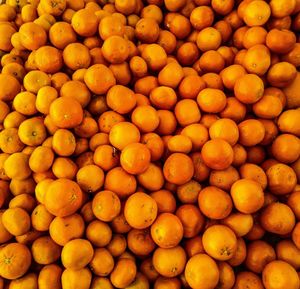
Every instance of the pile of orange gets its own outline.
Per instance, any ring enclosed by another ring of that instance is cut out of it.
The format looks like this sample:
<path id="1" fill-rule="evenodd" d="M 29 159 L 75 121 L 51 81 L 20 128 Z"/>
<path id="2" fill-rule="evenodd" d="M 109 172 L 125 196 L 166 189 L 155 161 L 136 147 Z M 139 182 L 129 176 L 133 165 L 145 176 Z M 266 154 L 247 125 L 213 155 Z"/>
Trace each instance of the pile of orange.
<path id="1" fill-rule="evenodd" d="M 5 0 L 0 9 L 0 289 L 181 289 L 300 289 L 300 44 L 300 0 Z"/>

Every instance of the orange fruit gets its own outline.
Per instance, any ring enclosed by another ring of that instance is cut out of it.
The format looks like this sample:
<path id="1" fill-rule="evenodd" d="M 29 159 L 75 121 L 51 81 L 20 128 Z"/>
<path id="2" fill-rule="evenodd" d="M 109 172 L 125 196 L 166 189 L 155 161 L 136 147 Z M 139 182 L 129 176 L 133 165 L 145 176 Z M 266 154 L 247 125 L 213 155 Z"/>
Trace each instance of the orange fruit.
<path id="1" fill-rule="evenodd" d="M 201 190 L 198 196 L 198 204 L 201 211 L 204 215 L 211 219 L 224 219 L 230 215 L 232 208 L 232 202 L 230 196 L 224 191 L 216 187 L 212 186 L 209 186 Z"/>
<path id="2" fill-rule="evenodd" d="M 79 186 L 74 182 L 70 180 L 66 179 L 59 179 L 52 182 L 45 193 L 44 199 L 44 203 L 48 211 L 54 215 L 60 217 L 65 217 L 73 214 L 81 207 L 83 195 L 81 190 Z"/>
<path id="3" fill-rule="evenodd" d="M 253 0 L 255 1 L 252 1 L 245 7 L 243 15 L 243 19 L 245 23 L 249 26 L 261 26 L 266 23 L 271 15 L 271 11 L 270 7 L 266 2 L 257 0 Z"/>
<path id="4" fill-rule="evenodd" d="M 0 253 L 0 259 L 2 260 L 0 269 L 2 277 L 11 280 L 16 279 L 23 276 L 29 268 L 31 263 L 31 254 L 29 249 L 24 244 L 14 243 L 6 244 L 3 248 Z"/>
<path id="5" fill-rule="evenodd" d="M 177 185 L 181 185 L 191 180 L 192 177 L 194 173 L 194 169 L 192 161 L 187 155 L 180 153 L 173 153 L 165 162 L 163 169 L 164 175 L 167 181 L 168 181 Z"/>
<path id="6" fill-rule="evenodd" d="M 256 102 L 263 96 L 264 90 L 264 86 L 263 82 L 257 75 L 253 74 L 247 74 L 243 76 L 242 76 L 235 82 L 234 89 L 234 93 L 236 98 L 242 102 L 246 104 L 251 104 Z"/>
<path id="7" fill-rule="evenodd" d="M 149 149 L 148 149 L 146 145 L 138 143 L 133 143 L 128 145 L 122 150 L 120 158 L 120 162 L 123 169 L 132 174 L 138 174 L 142 173 L 147 170 L 148 167 L 150 163 L 151 158 L 151 154 Z"/>
<path id="8" fill-rule="evenodd" d="M 208 88 L 203 88 L 205 89 L 201 90 L 197 97 L 197 101 L 200 108 L 202 110 L 209 113 L 218 113 L 224 109 L 226 105 L 226 96 L 223 91 L 219 90 L 220 89 Z"/>
<path id="9" fill-rule="evenodd" d="M 155 221 L 151 226 L 151 235 L 154 241 L 159 247 L 164 248 L 172 248 L 178 245 L 181 240 L 183 236 L 183 226 L 180 220 L 176 215 L 169 213 L 162 213 L 157 217 Z"/>
<path id="10" fill-rule="evenodd" d="M 206 142 L 203 147 L 201 152 L 204 163 L 210 168 L 212 169 L 221 170 L 225 169 L 229 167 L 233 161 L 233 150 L 229 143 L 224 140 L 218 138 Z"/>
<path id="11" fill-rule="evenodd" d="M 81 106 L 79 102 L 76 100 L 72 98 L 68 97 L 61 97 L 56 99 L 51 103 L 50 108 L 49 114 L 51 118 L 55 125 L 61 128 L 73 128 L 77 126 L 82 122 L 83 118 L 83 111 Z"/>
<path id="12" fill-rule="evenodd" d="M 247 248 L 247 256 L 245 261 L 246 267 L 250 270 L 255 273 L 261 273 L 267 264 L 276 259 L 276 254 L 274 249 L 267 243 L 263 241 L 259 240 L 257 241 L 251 242 Z"/>
<path id="13" fill-rule="evenodd" d="M 271 289 L 275 288 L 279 285 L 284 287 L 287 286 L 292 289 L 294 288 L 298 288 L 299 286 L 299 279 L 298 275 L 296 271 L 292 266 L 285 262 L 283 261 L 277 260 L 271 262 L 267 264 L 263 271 L 262 275 L 263 283 L 266 288 Z"/>
<path id="14" fill-rule="evenodd" d="M 226 226 L 222 225 L 214 225 L 206 229 L 202 237 L 203 246 L 208 255 L 218 260 L 224 261 L 230 259 L 235 253 L 237 249 L 237 241 L 236 237 L 234 233 L 231 229 Z"/>
<path id="15" fill-rule="evenodd" d="M 107 93 L 106 100 L 108 107 L 120 114 L 126 114 L 128 113 L 135 107 L 136 103 L 136 99 L 133 91 L 126 87 L 121 85 L 115 85 L 109 89 Z"/>
<path id="16" fill-rule="evenodd" d="M 116 80 L 113 74 L 109 68 L 102 64 L 95 64 L 89 67 L 84 75 L 84 81 L 85 83 L 91 91 L 97 94 L 102 94 L 107 92 L 109 88 L 115 85 L 116 84 Z"/>
<path id="17" fill-rule="evenodd" d="M 96 32 L 98 28 L 98 21 L 97 16 L 93 12 L 88 9 L 79 9 L 81 10 L 76 11 L 72 18 L 71 23 L 71 24 L 73 28 L 77 34 L 84 37 L 93 36 Z"/>
<path id="18" fill-rule="evenodd" d="M 121 209 L 121 205 L 119 197 L 113 192 L 108 190 L 104 190 L 97 193 L 93 200 L 92 205 L 92 209 L 94 214 L 99 220 L 104 221 L 106 222 L 111 221 L 119 214 Z"/>
<path id="19" fill-rule="evenodd" d="M 144 229 L 152 225 L 155 220 L 157 213 L 157 205 L 154 199 L 150 196 L 144 193 L 137 192 L 130 196 L 127 200 L 125 204 L 124 211 L 124 215 L 129 225 L 136 229 Z"/>
<path id="20" fill-rule="evenodd" d="M 185 270 L 185 277 L 188 284 L 193 288 L 201 288 L 206 289 L 215 288 L 219 281 L 220 272 L 216 263 L 211 257 L 206 254 L 196 254 L 188 260 Z"/>
<path id="21" fill-rule="evenodd" d="M 186 261 L 186 256 L 185 252 L 183 248 L 179 246 L 175 246 L 177 247 L 169 248 L 157 248 L 154 253 L 153 256 L 153 265 L 156 271 L 165 277 L 173 277 L 177 276 L 183 272 L 185 267 Z"/>
<path id="22" fill-rule="evenodd" d="M 129 50 L 127 41 L 123 38 L 117 35 L 113 35 L 113 36 L 108 37 L 104 42 L 102 46 L 102 52 L 105 59 L 111 63 L 116 64 L 122 63 L 123 62 L 127 59 L 129 54 Z"/>
<path id="23" fill-rule="evenodd" d="M 261 186 L 258 182 L 248 179 L 240 179 L 233 184 L 231 188 L 231 196 L 233 200 L 234 205 L 239 212 L 247 214 L 253 213 L 259 210 L 263 206 L 264 202 L 264 193 Z"/>
<path id="24" fill-rule="evenodd" d="M 293 229 L 295 225 L 295 216 L 293 212 L 290 208 L 290 207 L 285 204 L 279 202 L 275 202 L 270 204 L 263 210 L 261 215 L 260 222 L 263 228 L 268 231 L 276 234 L 283 235 L 290 233 Z"/>

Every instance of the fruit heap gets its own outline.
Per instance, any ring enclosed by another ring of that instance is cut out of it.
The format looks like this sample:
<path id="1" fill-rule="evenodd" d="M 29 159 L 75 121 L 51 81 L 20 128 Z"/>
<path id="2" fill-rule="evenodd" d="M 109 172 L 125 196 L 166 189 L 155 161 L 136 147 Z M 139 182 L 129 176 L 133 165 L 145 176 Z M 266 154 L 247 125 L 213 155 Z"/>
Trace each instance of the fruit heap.
<path id="1" fill-rule="evenodd" d="M 300 0 L 7 0 L 0 7 L 0 49 L 1 63 L 0 88 L 0 289 L 109 289 L 116 288 L 139 289 L 214 289 L 300 289 L 300 74 L 297 70 L 300 65 Z"/>

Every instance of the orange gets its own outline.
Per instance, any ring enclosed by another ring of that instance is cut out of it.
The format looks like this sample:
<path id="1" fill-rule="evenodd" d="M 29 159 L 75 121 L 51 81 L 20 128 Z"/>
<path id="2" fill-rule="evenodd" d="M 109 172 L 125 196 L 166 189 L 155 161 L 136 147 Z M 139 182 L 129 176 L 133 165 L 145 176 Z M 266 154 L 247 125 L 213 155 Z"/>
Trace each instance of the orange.
<path id="1" fill-rule="evenodd" d="M 212 257 L 218 260 L 224 261 L 232 258 L 235 253 L 237 249 L 237 241 L 236 237 L 234 233 L 231 229 L 226 226 L 222 225 L 214 225 L 205 230 L 202 238 L 203 246 L 206 252 Z"/>
<path id="2" fill-rule="evenodd" d="M 180 220 L 183 226 L 184 231 L 183 236 L 186 238 L 192 238 L 199 234 L 202 229 L 203 229 L 205 220 L 200 210 L 195 206 L 191 204 L 185 204 L 177 208 L 176 214 L 177 216 Z"/>
<path id="3" fill-rule="evenodd" d="M 35 50 L 45 45 L 47 39 L 47 35 L 44 29 L 39 25 L 32 22 L 27 22 L 29 23 L 25 23 L 20 27 L 19 31 L 20 41 L 21 43 L 26 49 L 31 50 Z"/>
<path id="4" fill-rule="evenodd" d="M 114 261 L 112 256 L 108 250 L 104 248 L 98 248 L 94 250 L 94 255 L 89 265 L 90 265 L 94 273 L 98 276 L 107 276 L 113 269 L 114 265 Z"/>
<path id="5" fill-rule="evenodd" d="M 104 187 L 106 190 L 110 190 L 116 193 L 119 197 L 123 198 L 132 194 L 136 191 L 137 183 L 137 182 L 134 176 L 128 173 L 121 167 L 115 167 L 108 172 L 106 176 L 105 181 Z"/>
<path id="6" fill-rule="evenodd" d="M 111 63 L 116 64 L 118 64 L 124 62 L 127 58 L 129 54 L 128 45 L 126 40 L 119 36 L 115 35 L 116 36 L 111 36 L 104 41 L 102 48 L 102 52 L 105 59 Z"/>
<path id="7" fill-rule="evenodd" d="M 200 71 L 206 72 L 219 73 L 225 66 L 225 61 L 221 54 L 217 51 L 213 50 L 211 50 L 204 52 L 200 57 L 198 61 L 199 61 L 199 68 L 202 70 Z"/>
<path id="8" fill-rule="evenodd" d="M 180 153 L 173 153 L 165 162 L 163 169 L 164 175 L 167 181 L 168 181 L 177 185 L 181 185 L 191 180 L 192 177 L 194 173 L 194 169 L 193 164 L 191 158 L 190 158 L 184 154 Z"/>
<path id="9" fill-rule="evenodd" d="M 229 167 L 233 161 L 233 150 L 229 143 L 221 139 L 216 138 L 205 143 L 202 149 L 202 157 L 205 164 L 210 168 L 220 170 L 225 169 Z"/>
<path id="10" fill-rule="evenodd" d="M 197 102 L 191 99 L 185 99 L 178 101 L 174 109 L 175 115 L 179 124 L 182 126 L 186 126 L 195 123 L 199 122 L 201 115 Z"/>
<path id="11" fill-rule="evenodd" d="M 49 233 L 51 237 L 58 245 L 63 246 L 69 242 L 71 240 L 79 238 L 83 236 L 85 227 L 83 218 L 78 214 L 76 214 L 76 213 L 66 217 L 55 217 L 51 223 L 49 229 Z"/>
<path id="12" fill-rule="evenodd" d="M 248 271 L 244 271 L 239 273 L 238 273 L 236 277 L 236 282 L 234 287 L 232 288 L 237 289 L 244 288 L 247 286 L 252 289 L 263 289 L 264 287 L 262 282 L 261 277 L 260 277 L 252 272 Z"/>
<path id="13" fill-rule="evenodd" d="M 223 91 L 219 90 L 220 89 L 208 88 L 203 88 L 205 89 L 201 90 L 197 97 L 197 101 L 200 108 L 202 110 L 209 113 L 218 113 L 224 109 L 226 105 L 226 96 Z"/>
<path id="14" fill-rule="evenodd" d="M 268 81 L 272 86 L 279 87 L 285 87 L 289 85 L 296 78 L 297 74 L 297 72 L 295 66 L 287 62 L 279 62 L 271 66 L 267 76 Z"/>
<path id="15" fill-rule="evenodd" d="M 238 127 L 235 122 L 230 119 L 223 118 L 216 121 L 210 126 L 209 131 L 210 137 L 211 139 L 215 139 L 219 138 L 224 140 L 228 142 L 231 146 L 235 145 L 239 138 L 239 132 Z"/>
<path id="16" fill-rule="evenodd" d="M 177 246 L 173 248 L 157 248 L 154 253 L 153 256 L 153 265 L 156 271 L 165 277 L 173 277 L 177 276 L 183 272 L 185 267 L 186 260 L 186 256 L 185 252 L 182 247 L 178 246 Z"/>
<path id="17" fill-rule="evenodd" d="M 61 247 L 54 242 L 51 238 L 50 236 L 42 236 L 44 237 L 40 237 L 35 240 L 34 241 L 31 248 L 33 258 L 36 263 L 46 265 L 56 262 L 59 258 L 61 253 Z"/>
<path id="18" fill-rule="evenodd" d="M 264 202 L 264 193 L 259 183 L 255 181 L 248 179 L 240 179 L 233 184 L 231 188 L 231 196 L 233 200 L 234 205 L 236 209 L 245 214 L 253 213 L 259 210 L 263 206 Z"/>
<path id="19" fill-rule="evenodd" d="M 190 75 L 184 77 L 181 82 L 178 89 L 179 93 L 182 98 L 188 98 L 195 99 L 201 90 L 205 88 L 206 86 L 205 82 L 203 80 L 200 76 L 196 75 Z"/>
<path id="20" fill-rule="evenodd" d="M 96 32 L 98 28 L 98 21 L 97 16 L 93 12 L 88 9 L 79 9 L 73 16 L 71 22 L 71 24 L 73 28 L 77 34 L 84 37 L 93 36 Z"/>
<path id="21" fill-rule="evenodd" d="M 229 190 L 234 182 L 239 179 L 239 174 L 237 170 L 232 166 L 229 166 L 227 169 L 223 170 L 212 170 L 209 179 L 209 184 L 213 186 L 215 186 L 223 190 Z"/>
<path id="22" fill-rule="evenodd" d="M 250 270 L 255 273 L 261 273 L 267 264 L 276 259 L 276 254 L 274 249 L 267 243 L 263 241 L 259 240 L 250 243 L 247 248 L 247 256 L 245 261 L 246 267 Z"/>
<path id="23" fill-rule="evenodd" d="M 160 86 L 153 89 L 150 94 L 150 102 L 156 107 L 160 109 L 166 109 L 171 110 L 169 109 L 173 108 L 176 103 L 177 99 L 177 96 L 174 89 L 171 88 L 166 86 Z"/>
<path id="24" fill-rule="evenodd" d="M 270 7 L 266 2 L 257 0 L 253 0 L 255 1 L 252 1 L 245 7 L 243 15 L 243 19 L 245 23 L 249 26 L 261 26 L 266 23 L 271 15 L 271 11 Z"/>
<path id="25" fill-rule="evenodd" d="M 49 284 L 52 284 L 53 289 L 57 289 L 60 288 L 61 284 L 61 278 L 62 270 L 58 265 L 54 264 L 49 264 L 51 265 L 47 265 L 42 268 L 38 277 L 38 284 L 39 288 L 43 289 L 47 289 Z"/>
<path id="26" fill-rule="evenodd" d="M 147 146 L 139 143 L 134 143 L 127 145 L 122 151 L 120 158 L 120 162 L 122 167 L 129 173 L 134 174 L 139 174 L 144 172 L 148 167 L 150 163 L 151 158 L 151 154 L 149 148 L 148 150 Z"/>
<path id="27" fill-rule="evenodd" d="M 145 144 L 150 151 L 151 155 L 151 161 L 155 161 L 159 159 L 162 155 L 164 151 L 164 145 L 162 140 L 158 134 L 154 133 L 147 133 L 141 136 L 141 142 Z"/>
<path id="28" fill-rule="evenodd" d="M 156 44 L 148 44 L 142 52 L 142 57 L 146 62 L 149 68 L 150 69 L 154 71 L 161 70 L 167 63 L 167 55 L 164 49 L 160 45 Z M 150 18 L 146 20 L 152 20 Z"/>
<path id="29" fill-rule="evenodd" d="M 23 180 L 27 178 L 31 175 L 31 171 L 29 165 L 29 156 L 25 154 L 22 152 L 18 152 L 12 154 L 8 156 L 4 163 L 4 170 L 7 177 L 12 179 Z"/>
<path id="30" fill-rule="evenodd" d="M 138 127 L 140 131 L 148 133 L 146 132 L 152 132 L 158 127 L 160 120 L 159 121 L 159 116 L 157 112 L 152 106 L 148 105 L 143 105 L 135 108 L 132 113 L 131 118 L 132 122 Z"/>
<path id="31" fill-rule="evenodd" d="M 104 173 L 102 169 L 95 165 L 87 165 L 82 167 L 77 171 L 76 178 L 77 182 L 83 191 L 90 193 L 94 192 L 98 190 L 103 186 L 104 182 Z M 92 174 L 94 177 L 92 180 L 90 177 Z"/>
<path id="32" fill-rule="evenodd" d="M 184 73 L 182 67 L 178 64 L 174 62 L 175 63 L 169 63 L 159 72 L 158 76 L 158 80 L 161 86 L 162 85 L 169 86 L 169 87 L 176 88 L 179 84 L 184 76 Z"/>
<path id="33" fill-rule="evenodd" d="M 213 50 L 217 50 L 221 44 L 222 39 L 221 34 L 218 30 L 212 27 L 208 27 L 203 29 L 198 33 L 197 40 L 197 45 L 200 50 L 204 52 L 206 51 Z"/>
<path id="34" fill-rule="evenodd" d="M 168 150 L 171 152 L 185 153 L 189 153 L 192 149 L 192 142 L 190 138 L 186 136 L 182 135 L 175 135 L 170 138 L 167 143 Z"/>
<path id="35" fill-rule="evenodd" d="M 90 64 L 91 60 L 91 57 L 88 48 L 82 44 L 78 43 L 70 43 L 64 48 L 63 53 L 63 58 L 64 62 L 70 69 L 75 70 L 83 68 L 88 68 Z"/>
<path id="36" fill-rule="evenodd" d="M 66 8 L 66 1 L 64 0 L 55 0 L 54 3 L 48 0 L 44 0 L 39 4 L 43 7 L 41 7 L 45 12 L 50 14 L 54 16 L 58 16 L 61 15 Z"/>
<path id="37" fill-rule="evenodd" d="M 175 211 L 176 207 L 176 200 L 172 192 L 171 192 L 167 190 L 158 190 L 160 191 L 152 192 L 150 195 L 155 201 L 157 205 L 158 210 L 158 214 L 159 213 L 167 212 L 172 213 Z"/>
<path id="38" fill-rule="evenodd" d="M 225 87 L 231 90 L 233 90 L 235 84 L 238 78 L 245 75 L 246 73 L 246 71 L 244 67 L 238 64 L 233 64 L 223 69 L 220 74 L 221 77 Z"/>
<path id="39" fill-rule="evenodd" d="M 109 139 L 112 145 L 121 150 L 127 145 L 135 142 L 139 142 L 140 138 L 140 133 L 136 126 L 134 124 L 127 122 L 121 122 L 116 124 L 112 127 L 112 128 L 109 134 Z"/>
<path id="40" fill-rule="evenodd" d="M 293 212 L 290 208 L 290 207 L 285 204 L 279 202 L 275 202 L 270 204 L 263 210 L 261 215 L 260 222 L 262 226 L 265 230 L 276 234 L 283 235 L 290 233 L 293 229 L 295 225 L 295 216 Z"/>
<path id="41" fill-rule="evenodd" d="M 106 100 L 108 107 L 120 114 L 126 114 L 128 113 L 135 107 L 136 103 L 136 99 L 133 91 L 126 87 L 121 85 L 115 85 L 109 89 L 107 93 Z"/>
<path id="42" fill-rule="evenodd" d="M 44 72 L 53 74 L 54 73 L 58 72 L 62 67 L 63 63 L 62 56 L 61 52 L 56 48 L 49 46 L 44 46 L 35 51 L 35 62 L 38 69 Z"/>
<path id="43" fill-rule="evenodd" d="M 252 73 L 257 75 L 259 76 L 263 76 L 268 70 L 271 64 L 271 58 L 270 53 L 268 49 L 265 45 L 261 44 L 257 44 L 249 48 L 245 54 L 243 61 L 243 65 L 247 71 L 248 73 Z"/>
<path id="44" fill-rule="evenodd" d="M 279 242 L 278 241 L 276 248 L 276 253 L 279 259 L 288 263 L 293 266 L 296 270 L 299 268 L 299 250 L 293 242 L 289 240 L 283 240 Z"/>
<path id="45" fill-rule="evenodd" d="M 235 83 L 234 88 L 234 93 L 236 98 L 242 102 L 246 104 L 251 104 L 257 102 L 263 95 L 264 90 L 264 86 L 263 82 L 257 75 L 253 74 L 246 74 L 238 79 Z"/>
<path id="46" fill-rule="evenodd" d="M 271 94 L 264 93 L 263 97 L 257 102 L 253 105 L 253 110 L 255 114 L 259 117 L 266 119 L 270 119 L 279 116 L 282 111 L 283 107 L 281 100 L 278 97 Z M 269 105 L 272 103 L 272 106 Z"/>
<path id="47" fill-rule="evenodd" d="M 192 65 L 199 57 L 199 52 L 198 48 L 196 44 L 192 42 L 188 42 L 181 44 L 177 51 L 176 56 L 177 59 L 181 65 Z M 196 75 L 195 70 L 185 67 L 184 66 L 183 71 L 186 76 L 187 71 L 189 71 L 195 75 Z"/>
<path id="48" fill-rule="evenodd" d="M 276 138 L 272 144 L 271 150 L 273 155 L 279 162 L 286 163 L 291 163 L 295 161 L 299 158 L 300 150 L 300 146 L 299 139 L 295 136 L 291 134 L 282 134 Z"/>
<path id="49" fill-rule="evenodd" d="M 45 193 L 44 199 L 44 203 L 48 211 L 54 215 L 60 217 L 65 217 L 71 215 L 77 211 L 81 207 L 83 195 L 81 190 L 79 186 L 74 182 L 70 180 L 66 179 L 59 179 L 52 182 Z"/>
<path id="50" fill-rule="evenodd" d="M 145 43 L 153 43 L 158 39 L 159 33 L 159 27 L 156 21 L 152 18 L 142 18 L 136 23 L 135 30 L 135 36 L 141 41 Z"/>
<path id="51" fill-rule="evenodd" d="M 30 266 L 31 262 L 31 254 L 29 249 L 24 244 L 14 243 L 6 244 L 2 249 L 0 253 L 1 264 L 0 268 L 1 276 L 4 278 L 11 280 L 16 279 L 22 277 L 26 273 Z"/>
<path id="52" fill-rule="evenodd" d="M 89 89 L 93 92 L 98 94 L 102 94 L 107 92 L 109 88 L 116 84 L 116 81 L 111 70 L 102 64 L 96 64 L 94 65 L 89 67 L 84 76 L 84 80 Z"/>
<path id="53" fill-rule="evenodd" d="M 280 30 L 275 28 L 268 32 L 266 39 L 266 44 L 269 49 L 273 52 L 283 54 L 289 53 L 293 48 L 296 42 L 296 37 L 295 35 L 292 31 L 285 29 Z"/>
<path id="54" fill-rule="evenodd" d="M 211 257 L 206 254 L 196 254 L 188 260 L 185 269 L 185 277 L 188 284 L 193 288 L 201 288 L 206 289 L 215 288 L 219 281 L 220 272 L 216 263 Z"/>
<path id="55" fill-rule="evenodd" d="M 68 97 L 61 97 L 56 99 L 51 103 L 50 108 L 49 114 L 54 124 L 60 128 L 73 128 L 77 126 L 82 122 L 83 116 L 83 111 L 81 106 L 79 102 L 76 100 L 72 98 Z"/>
<path id="56" fill-rule="evenodd" d="M 128 233 L 127 237 L 127 241 L 128 247 L 134 254 L 142 256 L 145 256 L 149 254 L 154 250 L 156 246 L 150 235 L 150 230 L 146 229 L 146 230 L 133 229 Z"/>
<path id="57" fill-rule="evenodd" d="M 61 279 L 61 283 L 63 288 L 70 289 L 78 286 L 79 283 L 82 288 L 89 288 L 91 284 L 92 280 L 92 275 L 91 271 L 87 268 L 83 268 L 83 269 L 76 270 L 70 269 L 65 269 L 62 274 Z"/>
<path id="58" fill-rule="evenodd" d="M 120 259 L 119 259 L 114 268 L 110 276 L 110 279 L 113 285 L 118 288 L 124 288 L 131 284 L 134 280 L 135 279 L 137 270 L 136 265 L 134 260 L 126 258 L 122 258 Z"/>
<path id="59" fill-rule="evenodd" d="M 99 31 L 100 37 L 104 40 L 105 40 L 109 37 L 114 35 L 123 36 L 123 35 L 125 31 L 125 27 L 121 20 L 119 18 L 112 16 L 114 15 L 109 15 L 107 16 L 106 16 L 102 19 L 101 20 L 99 24 Z"/>
<path id="60" fill-rule="evenodd" d="M 283 287 L 287 286 L 292 289 L 294 288 L 298 288 L 299 286 L 299 279 L 298 275 L 296 271 L 292 266 L 285 262 L 283 261 L 277 260 L 271 262 L 267 264 L 263 271 L 262 276 L 264 286 L 268 289 L 278 288 L 278 286 L 282 286 Z"/>
<path id="61" fill-rule="evenodd" d="M 94 252 L 93 248 L 91 244 L 88 240 L 80 239 L 70 240 L 64 247 L 61 253 L 61 259 L 63 264 L 65 268 L 70 269 L 78 270 L 83 268 L 92 260 Z"/>
<path id="62" fill-rule="evenodd" d="M 207 27 L 210 27 L 212 24 L 214 20 L 214 13 L 213 11 L 210 7 L 206 6 L 199 6 L 201 7 L 196 7 L 196 8 L 192 10 L 190 17 L 190 21 L 193 27 L 198 30 L 201 30 Z"/>
<path id="63" fill-rule="evenodd" d="M 211 219 L 224 219 L 230 215 L 233 206 L 232 203 L 230 196 L 224 191 L 216 187 L 212 186 L 209 186 L 201 190 L 198 196 L 198 204 L 201 211 L 204 215 Z"/>
<path id="64" fill-rule="evenodd" d="M 271 193 L 275 194 L 276 195 L 282 195 L 287 194 L 292 192 L 295 187 L 297 182 L 296 178 L 297 178 L 295 173 L 293 169 L 285 164 L 279 163 L 271 166 L 267 169 L 266 173 L 268 180 L 268 187 Z"/>
<path id="65" fill-rule="evenodd" d="M 154 241 L 159 247 L 164 248 L 172 248 L 178 245 L 181 240 L 183 237 L 183 226 L 180 220 L 176 215 L 169 213 L 162 213 L 157 217 L 155 221 L 151 226 L 151 235 Z"/>
<path id="66" fill-rule="evenodd" d="M 144 193 L 137 192 L 130 196 L 127 200 L 125 204 L 124 211 L 125 218 L 129 225 L 136 229 L 144 229 L 152 225 L 156 218 L 157 214 L 157 205 L 154 199 L 150 196 Z"/>
<path id="67" fill-rule="evenodd" d="M 248 234 L 253 227 L 253 219 L 252 215 L 248 214 L 238 213 L 232 213 L 226 218 L 222 220 L 223 225 L 224 224 L 233 230 L 238 237 L 241 237 Z"/>
<path id="68" fill-rule="evenodd" d="M 5 101 L 9 101 L 13 100 L 16 95 L 21 91 L 21 87 L 17 79 L 14 77 L 10 75 L 5 74 L 1 74 L 0 77 L 0 100 Z"/>
<path id="69" fill-rule="evenodd" d="M 13 208 L 6 209 L 2 216 L 2 222 L 4 227 L 8 232 L 14 236 L 19 236 L 24 234 L 28 232 L 30 228 L 30 219 L 29 215 L 24 209 L 17 207 Z"/>
<path id="70" fill-rule="evenodd" d="M 111 221 L 119 214 L 121 209 L 121 205 L 119 197 L 113 192 L 111 191 L 105 190 L 97 193 L 94 198 L 92 203 L 92 207 L 94 215 L 100 220 L 106 222 Z"/>
<path id="71" fill-rule="evenodd" d="M 246 179 L 250 179 L 255 181 L 259 183 L 263 189 L 266 189 L 268 181 L 267 182 L 267 177 L 263 169 L 257 165 L 249 163 L 244 163 L 239 169 L 239 171 L 241 178 Z"/>
<path id="72" fill-rule="evenodd" d="M 69 23 L 65 22 L 56 22 L 50 27 L 49 34 L 49 38 L 52 44 L 59 49 L 64 49 L 67 45 L 76 41 L 76 34 L 72 27 Z"/>
<path id="73" fill-rule="evenodd" d="M 239 136 L 240 134 L 239 140 L 240 144 L 244 145 L 245 146 L 253 146 L 260 143 L 264 138 L 265 136 L 265 128 L 263 124 L 258 120 L 254 119 L 243 120 L 238 126 L 239 130 Z"/>
<path id="74" fill-rule="evenodd" d="M 167 24 L 169 28 L 170 32 L 171 32 L 179 39 L 183 39 L 187 37 L 190 34 L 191 30 L 191 25 L 189 19 L 182 15 L 178 13 L 174 13 L 173 16 L 175 17 L 170 17 L 170 22 Z M 168 22 L 166 17 L 165 21 Z"/>

